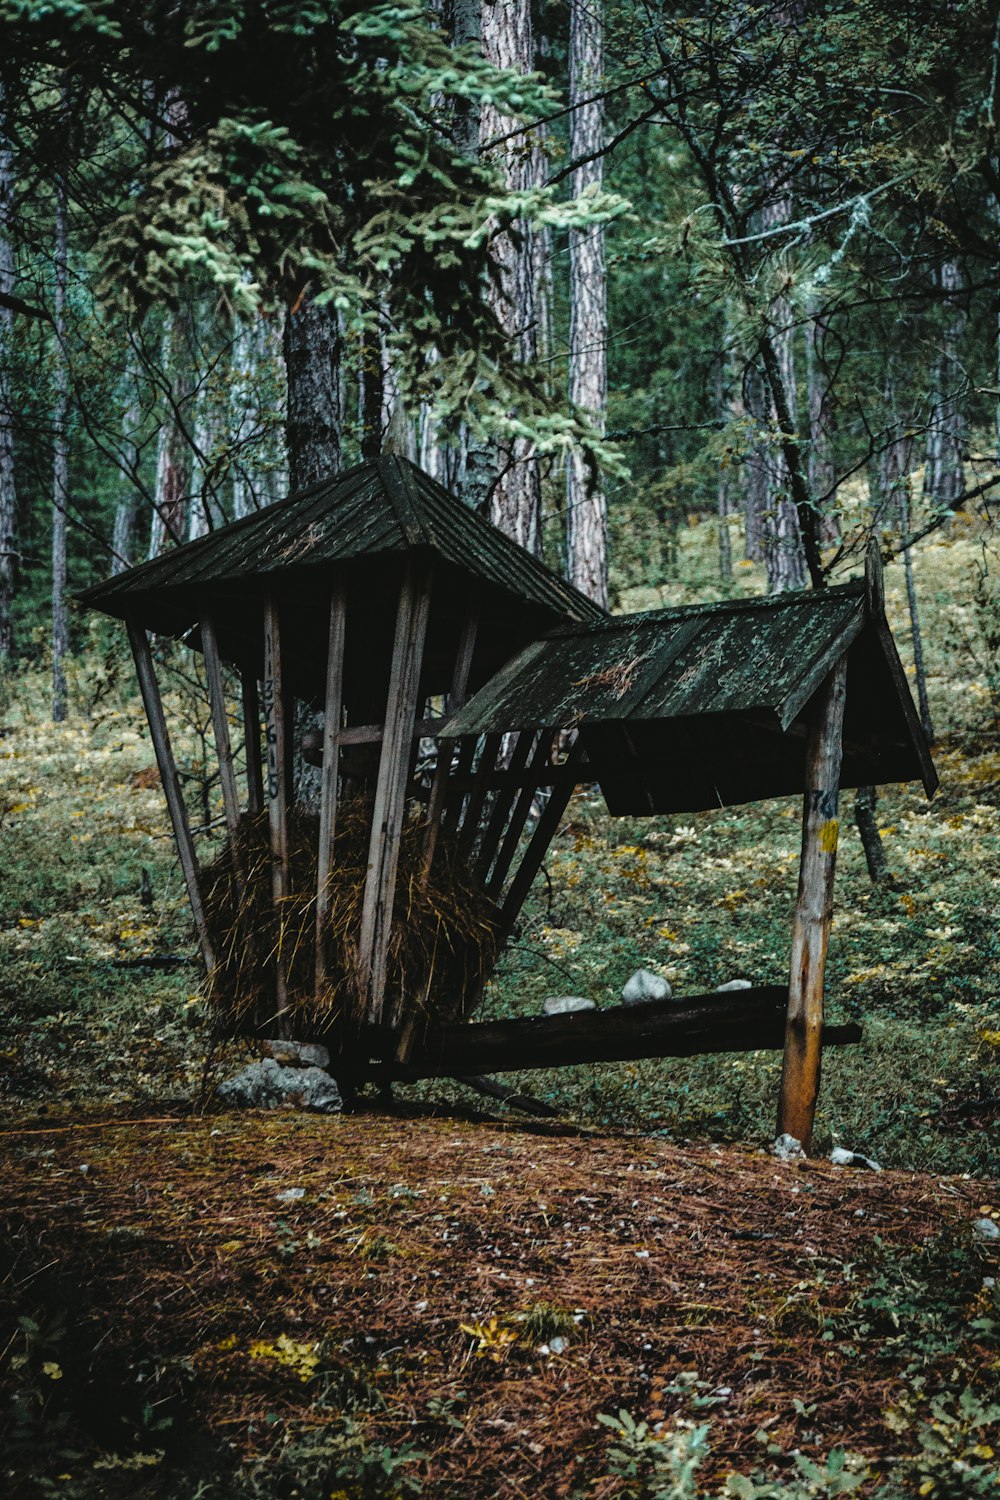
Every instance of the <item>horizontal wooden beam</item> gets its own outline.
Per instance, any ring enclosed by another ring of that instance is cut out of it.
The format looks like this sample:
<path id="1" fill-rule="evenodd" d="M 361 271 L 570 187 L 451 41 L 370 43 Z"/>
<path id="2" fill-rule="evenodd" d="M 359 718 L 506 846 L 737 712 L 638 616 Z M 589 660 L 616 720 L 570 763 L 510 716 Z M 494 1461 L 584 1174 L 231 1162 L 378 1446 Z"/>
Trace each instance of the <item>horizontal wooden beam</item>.
<path id="1" fill-rule="evenodd" d="M 672 1001 L 482 1023 L 453 1025 L 428 1032 L 405 1063 L 387 1058 L 391 1040 L 372 1034 L 360 1075 L 374 1080 L 406 1082 L 429 1078 L 710 1053 L 782 1049 L 784 1038 L 787 990 L 784 986 L 767 986 L 739 992 L 703 994 Z M 860 1025 L 825 1026 L 823 1045 L 844 1045 L 861 1041 Z"/>

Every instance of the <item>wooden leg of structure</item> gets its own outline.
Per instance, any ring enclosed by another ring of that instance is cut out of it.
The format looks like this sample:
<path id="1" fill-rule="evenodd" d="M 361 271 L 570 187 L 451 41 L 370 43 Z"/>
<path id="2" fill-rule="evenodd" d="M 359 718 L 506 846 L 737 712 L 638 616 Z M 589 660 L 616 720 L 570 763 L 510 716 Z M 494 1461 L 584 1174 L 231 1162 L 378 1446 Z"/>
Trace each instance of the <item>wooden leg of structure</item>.
<path id="1" fill-rule="evenodd" d="M 384 731 L 376 786 L 366 879 L 359 935 L 359 972 L 368 1000 L 368 1021 L 376 1026 L 382 1022 L 387 976 L 387 966 L 400 838 L 405 812 L 407 776 L 417 709 L 417 698 L 430 601 L 431 575 L 412 562 L 404 575 L 398 607 Z"/>
<path id="2" fill-rule="evenodd" d="M 287 746 L 286 703 L 282 670 L 280 615 L 278 603 L 274 595 L 268 594 L 264 611 L 264 705 L 266 724 L 267 788 L 272 875 L 272 898 L 278 913 L 277 943 L 274 957 L 275 971 L 277 1023 L 280 1035 L 289 1035 L 287 970 L 283 950 L 283 905 L 290 893 L 290 858 L 288 832 Z"/>
<path id="3" fill-rule="evenodd" d="M 820 1078 L 823 1018 L 824 974 L 833 907 L 833 891 L 839 830 L 838 806 L 847 664 L 846 654 L 828 675 L 817 697 L 807 743 L 801 862 L 792 941 L 791 966 L 778 1124 L 778 1132 L 794 1136 L 809 1151 Z"/>
<path id="4" fill-rule="evenodd" d="M 179 858 L 201 951 L 207 971 L 211 974 L 216 962 L 207 924 L 202 896 L 197 858 L 176 766 L 173 755 L 146 630 L 130 620 L 127 625 L 129 638 L 160 776 L 166 798 Z"/>
<path id="5" fill-rule="evenodd" d="M 339 737 L 341 726 L 343 695 L 343 668 L 346 618 L 346 593 L 342 584 L 335 584 L 331 593 L 329 621 L 320 800 L 320 820 L 318 853 L 315 948 L 316 952 L 315 982 L 317 997 L 326 985 L 325 931 L 330 912 L 330 881 L 333 865 L 333 849 L 336 827 L 339 763 Z"/>
<path id="6" fill-rule="evenodd" d="M 231 838 L 236 836 L 240 815 L 240 808 L 225 701 L 223 674 L 213 618 L 207 614 L 201 621 L 200 630 L 213 730 L 219 767 L 219 772 L 226 825 Z"/>
<path id="7" fill-rule="evenodd" d="M 253 673 L 244 671 L 241 675 L 242 701 L 245 743 L 247 787 L 247 811 L 250 816 L 255 816 L 263 811 L 264 804 L 260 733 L 260 706 L 257 680 Z"/>

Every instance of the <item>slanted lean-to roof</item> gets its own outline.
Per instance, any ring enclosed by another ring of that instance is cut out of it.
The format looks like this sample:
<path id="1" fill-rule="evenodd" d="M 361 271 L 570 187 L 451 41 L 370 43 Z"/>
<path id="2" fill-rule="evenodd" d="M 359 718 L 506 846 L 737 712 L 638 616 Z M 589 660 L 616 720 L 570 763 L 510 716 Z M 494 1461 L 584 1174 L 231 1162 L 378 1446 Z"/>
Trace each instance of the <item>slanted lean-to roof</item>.
<path id="1" fill-rule="evenodd" d="M 223 656 L 250 664 L 259 650 L 261 605 L 266 591 L 275 588 L 287 601 L 287 627 L 303 696 L 310 685 L 307 663 L 316 657 L 316 640 L 325 640 L 324 611 L 331 577 L 338 572 L 348 580 L 355 641 L 371 648 L 391 629 L 403 558 L 419 553 L 435 560 L 430 653 L 432 674 L 440 635 L 440 673 L 449 674 L 455 651 L 447 617 L 457 624 L 473 601 L 481 615 L 478 681 L 530 638 L 558 623 L 600 620 L 604 612 L 405 458 L 385 457 L 358 466 L 88 589 L 81 597 L 86 604 L 120 618 L 132 618 L 160 634 L 185 636 L 206 608 L 215 612 Z"/>
<path id="2" fill-rule="evenodd" d="M 640 813 L 694 810 L 802 791 L 806 708 L 828 671 L 845 651 L 849 657 L 843 784 L 852 785 L 921 779 L 930 794 L 937 779 L 885 618 L 869 604 L 863 582 L 828 589 L 607 618 L 595 624 L 563 627 L 532 643 L 485 685 L 447 724 L 448 736 L 543 726 L 579 729 L 591 768 L 613 813 Z"/>

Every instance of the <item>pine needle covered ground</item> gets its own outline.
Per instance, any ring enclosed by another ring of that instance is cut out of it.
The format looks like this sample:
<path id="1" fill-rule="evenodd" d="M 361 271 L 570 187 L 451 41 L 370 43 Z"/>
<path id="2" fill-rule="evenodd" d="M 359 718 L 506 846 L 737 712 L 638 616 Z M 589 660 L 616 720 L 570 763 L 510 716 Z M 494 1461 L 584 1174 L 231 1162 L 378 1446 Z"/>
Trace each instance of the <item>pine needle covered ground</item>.
<path id="1" fill-rule="evenodd" d="M 923 550 L 919 571 L 943 789 L 931 805 L 913 788 L 887 789 L 878 807 L 894 884 L 874 890 L 852 831 L 843 837 L 829 982 L 832 1019 L 862 1018 L 866 1042 L 827 1057 L 816 1143 L 862 1149 L 898 1171 L 869 1176 L 820 1163 L 780 1168 L 759 1150 L 773 1132 L 777 1055 L 726 1056 L 525 1074 L 520 1082 L 598 1136 L 531 1136 L 502 1123 L 385 1117 L 324 1120 L 212 1114 L 211 1084 L 246 1055 L 238 1043 L 215 1048 L 153 759 L 118 641 L 102 634 L 74 683 L 70 724 L 46 722 L 41 674 L 9 679 L 0 708 L 0 987 L 5 1015 L 0 1057 L 5 1182 L 2 1487 L 7 1494 L 102 1496 L 223 1496 L 477 1495 L 713 1495 L 727 1472 L 771 1465 L 787 1497 L 844 1493 L 857 1477 L 825 1457 L 843 1442 L 912 1495 L 995 1494 L 997 1317 L 985 1251 L 969 1238 L 975 1218 L 1000 1216 L 992 1179 L 1000 1162 L 1000 737 L 1000 610 L 977 570 L 984 543 L 972 527 Z M 587 994 L 607 1006 L 640 963 L 664 973 L 681 995 L 742 975 L 762 983 L 784 980 L 799 839 L 797 806 L 783 802 L 692 817 L 612 822 L 586 791 L 573 803 L 517 938 L 488 992 L 493 1013 L 537 1012 L 546 993 Z M 222 828 L 209 766 L 207 713 L 178 679 L 169 700 L 193 807 L 212 825 L 200 844 L 208 863 Z M 442 1082 L 399 1094 L 453 1112 L 459 1085 Z M 889 601 L 904 656 L 907 636 L 901 592 L 891 571 Z M 813 1454 L 824 1477 L 809 1479 L 787 1454 Z"/>

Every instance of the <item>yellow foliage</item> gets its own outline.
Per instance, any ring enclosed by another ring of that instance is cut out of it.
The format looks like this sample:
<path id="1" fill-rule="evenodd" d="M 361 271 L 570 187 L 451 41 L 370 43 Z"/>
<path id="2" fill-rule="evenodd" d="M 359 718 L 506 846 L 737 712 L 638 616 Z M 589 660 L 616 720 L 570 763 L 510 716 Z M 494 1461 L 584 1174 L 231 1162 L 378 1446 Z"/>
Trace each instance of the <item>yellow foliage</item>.
<path id="1" fill-rule="evenodd" d="M 298 1342 L 281 1333 L 274 1342 L 261 1339 L 251 1344 L 248 1351 L 250 1359 L 259 1360 L 269 1360 L 288 1368 L 303 1382 L 308 1381 L 314 1373 L 319 1363 L 319 1357 L 313 1344 Z"/>

